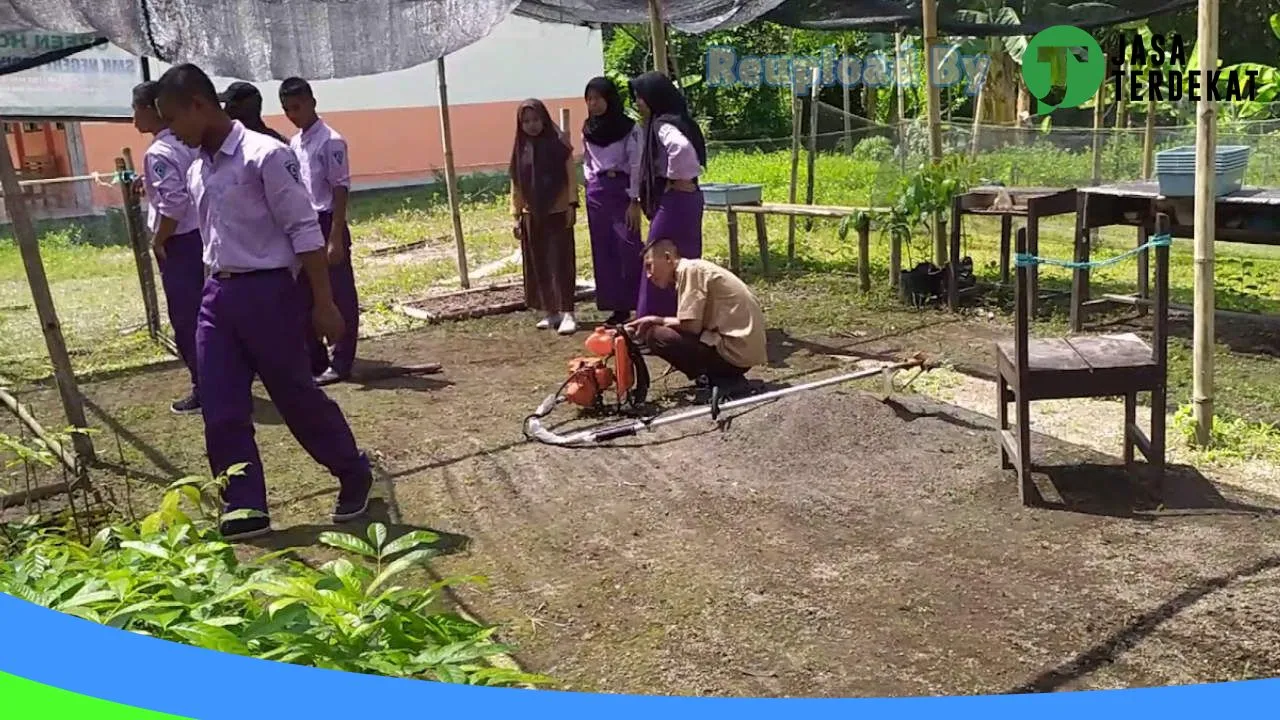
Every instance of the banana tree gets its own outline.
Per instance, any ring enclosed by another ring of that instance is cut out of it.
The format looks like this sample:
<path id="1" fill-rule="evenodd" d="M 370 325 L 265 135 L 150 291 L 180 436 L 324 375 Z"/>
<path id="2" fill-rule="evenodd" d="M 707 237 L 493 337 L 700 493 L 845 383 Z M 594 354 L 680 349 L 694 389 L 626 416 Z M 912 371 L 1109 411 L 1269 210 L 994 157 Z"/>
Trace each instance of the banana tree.
<path id="1" fill-rule="evenodd" d="M 980 82 L 974 104 L 970 155 L 976 155 L 980 144 L 980 129 L 985 119 L 994 124 L 1015 124 L 1018 116 L 1019 71 L 1029 38 L 1019 35 L 1008 36 L 966 37 L 952 50 L 969 54 L 984 53 L 989 60 L 985 74 Z M 1017 26 L 1021 24 L 1021 18 L 1016 10 L 995 0 L 989 0 L 982 8 L 957 10 L 957 20 L 973 24 Z"/>
<path id="2" fill-rule="evenodd" d="M 1247 77 L 1246 73 L 1252 72 L 1256 74 L 1253 80 L 1253 96 L 1249 99 L 1227 104 L 1226 118 L 1231 121 L 1259 119 L 1269 115 L 1272 109 L 1272 104 L 1280 100 L 1280 67 L 1264 65 L 1259 63 L 1239 63 L 1223 69 L 1223 76 L 1235 71 L 1243 78 Z M 1270 16 L 1269 22 L 1272 32 L 1280 40 L 1280 12 Z M 1280 64 L 1280 56 L 1276 61 Z"/>

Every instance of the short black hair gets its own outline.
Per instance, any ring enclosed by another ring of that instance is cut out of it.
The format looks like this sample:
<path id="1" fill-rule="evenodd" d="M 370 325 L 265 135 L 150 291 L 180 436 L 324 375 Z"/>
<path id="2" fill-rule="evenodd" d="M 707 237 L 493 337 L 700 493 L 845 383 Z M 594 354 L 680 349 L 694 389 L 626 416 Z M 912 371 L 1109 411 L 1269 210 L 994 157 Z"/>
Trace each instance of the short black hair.
<path id="1" fill-rule="evenodd" d="M 133 87 L 132 94 L 132 103 L 134 107 L 141 108 L 155 108 L 159 90 L 159 84 L 155 81 L 145 81 Z"/>
<path id="2" fill-rule="evenodd" d="M 302 97 L 314 99 L 314 95 L 310 84 L 302 78 L 296 76 L 285 79 L 280 86 L 279 93 L 279 98 L 294 97 Z"/>
<path id="3" fill-rule="evenodd" d="M 157 98 L 166 97 L 186 103 L 201 96 L 214 106 L 220 106 L 216 89 L 212 81 L 206 73 L 196 65 L 189 63 L 184 63 L 172 67 L 161 76 L 158 82 Z"/>

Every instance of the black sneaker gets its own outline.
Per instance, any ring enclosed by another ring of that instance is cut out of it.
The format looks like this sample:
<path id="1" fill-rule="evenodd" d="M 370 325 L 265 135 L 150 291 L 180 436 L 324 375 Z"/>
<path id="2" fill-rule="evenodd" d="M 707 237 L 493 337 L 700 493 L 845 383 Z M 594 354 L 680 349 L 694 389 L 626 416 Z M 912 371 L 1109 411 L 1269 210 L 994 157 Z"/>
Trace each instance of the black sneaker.
<path id="1" fill-rule="evenodd" d="M 354 487 L 344 487 L 340 490 L 338 499 L 332 515 L 333 522 L 340 523 L 355 519 L 363 515 L 367 510 L 373 483 L 371 475 L 367 475 Z"/>
<path id="2" fill-rule="evenodd" d="M 253 517 L 224 521 L 219 527 L 224 540 L 231 542 L 256 538 L 271 533 L 270 521 L 269 517 Z"/>
<path id="3" fill-rule="evenodd" d="M 346 378 L 340 375 L 331 368 L 330 368 L 314 378 L 317 385 L 320 386 L 324 386 L 333 384 L 344 381 Z"/>
<path id="4" fill-rule="evenodd" d="M 196 395 L 193 393 L 180 400 L 176 401 L 171 404 L 171 411 L 175 414 L 181 415 L 199 413 L 201 410 L 201 404 Z"/>
<path id="5" fill-rule="evenodd" d="M 605 327 L 619 327 L 625 324 L 630 318 L 630 312 L 618 311 L 611 314 L 604 322 Z"/>

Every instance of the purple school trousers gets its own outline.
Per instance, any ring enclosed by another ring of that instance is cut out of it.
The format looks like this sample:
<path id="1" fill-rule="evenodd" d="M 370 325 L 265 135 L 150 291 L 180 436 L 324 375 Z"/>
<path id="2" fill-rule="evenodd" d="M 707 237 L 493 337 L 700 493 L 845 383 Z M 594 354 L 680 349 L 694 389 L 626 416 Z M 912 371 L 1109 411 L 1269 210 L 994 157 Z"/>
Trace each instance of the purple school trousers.
<path id="1" fill-rule="evenodd" d="M 192 394 L 199 400 L 196 343 L 196 330 L 205 276 L 204 272 L 202 239 L 198 229 L 190 232 L 171 236 L 165 243 L 165 261 L 157 259 L 166 300 L 168 318 L 173 330 L 179 355 L 189 371 Z"/>
<path id="2" fill-rule="evenodd" d="M 289 269 L 279 269 L 232 275 L 214 274 L 205 282 L 196 340 L 207 455 L 215 478 L 235 464 L 248 463 L 241 475 L 230 478 L 223 496 L 228 511 L 243 509 L 268 511 L 264 471 L 254 436 L 252 386 L 255 374 L 260 377 L 267 392 L 291 433 L 314 460 L 328 469 L 344 487 L 357 487 L 368 479 L 371 471 L 366 456 L 359 451 L 351 430 L 339 406 L 316 385 L 308 363 L 303 319 L 308 313 L 297 282 Z"/>
<path id="3" fill-rule="evenodd" d="M 332 361 L 324 343 L 311 330 L 310 305 L 311 291 L 305 274 L 299 276 L 299 284 L 307 301 L 307 311 L 305 319 L 307 346 L 311 369 L 314 375 L 319 375 L 331 367 L 341 378 L 349 377 L 353 368 L 359 332 L 359 306 L 351 256 L 351 239 L 349 227 L 344 227 L 343 238 L 346 251 L 344 261 L 336 266 L 330 266 L 329 276 L 333 298 L 345 322 L 344 336 L 332 347 Z M 318 214 L 321 230 L 327 242 L 332 225 L 332 213 L 325 211 Z"/>

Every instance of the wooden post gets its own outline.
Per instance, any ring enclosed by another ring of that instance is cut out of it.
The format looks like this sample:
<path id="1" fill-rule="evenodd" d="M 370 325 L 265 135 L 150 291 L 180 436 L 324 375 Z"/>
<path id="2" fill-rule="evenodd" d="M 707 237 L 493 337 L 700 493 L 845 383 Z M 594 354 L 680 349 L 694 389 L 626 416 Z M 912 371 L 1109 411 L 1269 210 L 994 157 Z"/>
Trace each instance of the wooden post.
<path id="1" fill-rule="evenodd" d="M 649 0 L 650 28 L 655 70 L 665 75 L 669 74 L 669 69 L 665 25 L 663 19 L 659 0 Z"/>
<path id="2" fill-rule="evenodd" d="M 941 122 L 940 117 L 940 90 L 937 83 L 936 68 L 933 61 L 933 51 L 937 41 L 937 0 L 922 0 L 921 6 L 924 35 L 924 54 L 926 73 L 928 116 L 931 162 L 938 163 L 942 160 Z M 934 213 L 932 225 L 934 238 L 935 265 L 942 267 L 947 261 L 948 249 L 942 221 L 942 213 Z"/>
<path id="3" fill-rule="evenodd" d="M 812 71 L 809 102 L 810 112 L 809 143 L 807 161 L 807 173 L 806 204 L 813 205 L 815 200 L 815 170 L 817 146 L 820 79 L 821 69 L 816 67 Z M 805 225 L 806 232 L 812 229 L 813 217 L 807 217 Z M 793 248 L 789 248 L 788 262 L 794 261 Z"/>
<path id="4" fill-rule="evenodd" d="M 159 306 L 149 244 L 147 240 L 141 213 L 139 200 L 128 178 L 134 173 L 130 148 L 122 148 L 122 156 L 115 159 L 115 168 L 120 184 L 126 230 L 135 259 L 139 280 L 148 332 L 154 341 L 160 337 L 160 325 Z"/>
<path id="5" fill-rule="evenodd" d="M 1204 448 L 1210 443 L 1214 412 L 1214 390 L 1215 298 L 1214 294 L 1215 230 L 1215 189 L 1217 109 L 1215 103 L 1208 99 L 1208 93 L 1202 88 L 1197 108 L 1196 163 L 1196 181 L 1194 211 L 1194 267 L 1193 406 L 1198 444 Z M 1218 62 L 1218 0 L 1199 0 L 1198 16 L 1199 68 L 1216 69 Z"/>
<path id="6" fill-rule="evenodd" d="M 34 228 L 11 157 L 6 146 L 0 154 L 0 183 L 7 212 L 20 253 L 53 368 L 55 381 L 68 423 L 73 428 L 88 429 L 82 396 L 80 394 L 44 269 Z M 90 463 L 97 459 L 93 445 L 88 435 L 76 432 L 73 436 L 73 446 L 83 462 Z"/>
<path id="7" fill-rule="evenodd" d="M 467 260 L 459 202 L 450 123 L 445 61 L 443 56 L 437 59 L 437 70 L 439 101 L 439 108 L 444 156 L 447 190 L 452 220 L 453 235 L 455 243 L 459 281 L 462 289 L 469 289 L 470 285 Z"/>
<path id="8" fill-rule="evenodd" d="M 1142 176 L 1144 180 L 1149 180 L 1153 177 L 1154 167 L 1155 119 L 1156 109 L 1154 95 L 1148 90 L 1147 112 L 1145 122 L 1142 168 Z"/>
<path id="9" fill-rule="evenodd" d="M 792 204 L 796 204 L 798 187 L 798 170 L 802 112 L 802 106 L 793 77 L 791 90 L 792 94 L 792 118 L 793 122 L 791 156 L 790 179 L 788 202 Z M 788 234 L 787 247 L 788 257 L 794 256 L 796 223 L 795 215 L 788 215 Z"/>
<path id="10" fill-rule="evenodd" d="M 571 112 L 569 108 L 565 107 L 560 109 L 559 116 L 560 129 L 567 135 L 569 132 L 569 125 L 571 116 Z"/>

